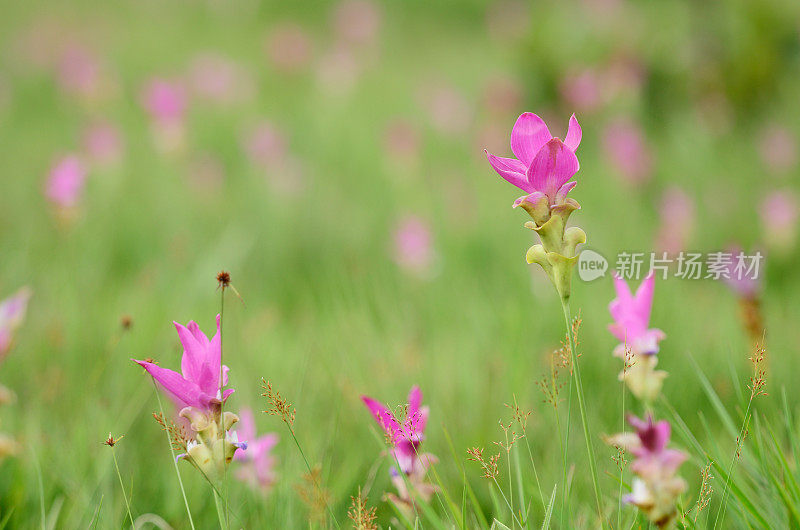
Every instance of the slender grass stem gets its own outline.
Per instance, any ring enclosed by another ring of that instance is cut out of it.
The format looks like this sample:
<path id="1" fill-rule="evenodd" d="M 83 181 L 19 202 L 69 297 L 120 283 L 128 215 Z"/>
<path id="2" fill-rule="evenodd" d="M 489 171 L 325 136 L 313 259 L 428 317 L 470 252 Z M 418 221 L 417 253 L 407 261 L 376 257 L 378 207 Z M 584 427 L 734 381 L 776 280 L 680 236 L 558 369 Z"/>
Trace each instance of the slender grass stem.
<path id="1" fill-rule="evenodd" d="M 309 462 L 303 450 L 292 429 L 287 425 L 287 427 L 294 442 L 306 466 L 309 476 L 313 476 L 313 472 Z M 337 528 L 341 528 L 329 503 L 325 499 L 325 504 L 330 516 L 334 523 Z M 315 480 L 315 486 L 321 489 L 321 485 Z"/>
<path id="2" fill-rule="evenodd" d="M 542 504 L 543 508 L 547 509 L 540 483 L 540 480 L 530 446 L 530 444 L 527 436 L 525 436 L 525 441 L 526 445 L 533 471 Z"/>
<path id="3" fill-rule="evenodd" d="M 218 492 L 215 489 L 213 492 L 214 496 L 215 504 L 216 509 L 221 530 L 228 530 L 228 525 L 226 519 L 226 512 L 224 504 L 222 499 Z"/>
<path id="4" fill-rule="evenodd" d="M 742 445 L 744 441 L 743 437 L 749 423 L 749 418 L 754 396 L 751 391 L 751 396 L 748 402 L 744 417 L 737 441 L 736 450 L 728 468 L 726 480 L 724 485 L 722 499 L 714 523 L 713 529 L 717 529 L 717 524 L 723 522 L 726 509 L 727 496 L 729 491 L 729 486 L 734 467 L 739 458 Z"/>
<path id="5" fill-rule="evenodd" d="M 597 508 L 602 527 L 606 529 L 606 523 L 603 513 L 597 471 L 596 459 L 591 439 L 586 410 L 579 365 L 577 361 L 577 356 L 569 306 L 567 299 L 562 298 L 561 302 L 571 350 L 572 374 L 575 385 L 581 419 L 589 462 L 590 470 Z"/>
<path id="6" fill-rule="evenodd" d="M 227 444 L 226 433 L 224 427 L 225 422 L 224 419 L 223 368 L 223 342 L 224 306 L 226 285 L 221 283 L 220 310 L 220 353 L 219 376 L 220 409 L 219 426 L 219 432 L 221 433 L 223 444 L 223 455 L 227 454 L 225 444 Z M 228 506 L 229 492 L 227 476 L 227 464 L 223 464 L 223 487 L 225 492 L 224 497 L 224 511 L 226 528 L 229 524 L 229 513 Z"/>
<path id="7" fill-rule="evenodd" d="M 167 437 L 170 451 L 172 457 L 172 461 L 178 481 L 187 514 L 189 519 L 190 527 L 194 530 L 195 528 L 190 508 L 188 502 L 179 468 L 178 467 L 177 462 L 169 429 L 164 429 Z M 151 377 L 154 387 L 160 411 L 162 418 L 166 418 L 156 383 L 154 378 Z"/>
<path id="8" fill-rule="evenodd" d="M 124 484 L 121 475 L 116 456 L 116 453 L 113 446 L 111 446 L 111 450 L 114 463 L 116 471 L 120 484 L 123 496 L 126 506 L 128 516 L 131 522 L 132 529 L 135 529 L 135 525 L 127 495 L 125 491 Z"/>
<path id="9" fill-rule="evenodd" d="M 512 528 L 515 521 L 519 525 L 521 529 L 523 527 L 522 523 L 518 520 L 508 499 L 499 484 L 496 478 L 493 478 L 493 481 L 510 511 L 512 518 Z"/>

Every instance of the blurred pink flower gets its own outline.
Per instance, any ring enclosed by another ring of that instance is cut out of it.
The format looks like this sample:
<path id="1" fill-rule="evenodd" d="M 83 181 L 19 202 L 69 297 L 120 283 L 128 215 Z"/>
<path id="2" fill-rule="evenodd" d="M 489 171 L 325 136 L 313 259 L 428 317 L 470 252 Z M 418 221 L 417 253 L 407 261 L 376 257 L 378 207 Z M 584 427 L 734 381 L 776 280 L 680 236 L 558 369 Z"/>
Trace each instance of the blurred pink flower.
<path id="1" fill-rule="evenodd" d="M 2 361 L 8 353 L 12 345 L 15 331 L 19 328 L 24 319 L 31 293 L 29 288 L 23 287 L 11 296 L 0 302 L 0 361 Z"/>
<path id="2" fill-rule="evenodd" d="M 153 121 L 161 125 L 182 124 L 184 119 L 187 105 L 184 87 L 180 82 L 159 78 L 153 78 L 145 86 L 142 93 L 142 105 Z"/>
<path id="3" fill-rule="evenodd" d="M 784 173 L 792 170 L 797 165 L 798 157 L 798 139 L 791 131 L 784 127 L 777 125 L 773 125 L 762 132 L 759 141 L 759 150 L 763 162 L 773 173 Z"/>
<path id="4" fill-rule="evenodd" d="M 293 23 L 283 23 L 273 27 L 267 39 L 266 49 L 268 57 L 275 68 L 283 73 L 296 73 L 308 67 L 312 58 L 313 44 L 309 35 L 302 27 Z"/>
<path id="5" fill-rule="evenodd" d="M 573 108 L 580 113 L 590 113 L 598 109 L 604 102 L 603 80 L 595 69 L 587 68 L 586 69 L 567 73 L 563 78 L 560 84 L 560 90 L 561 96 L 568 107 Z"/>
<path id="6" fill-rule="evenodd" d="M 234 390 L 226 389 L 220 395 L 220 389 L 228 383 L 228 366 L 220 367 L 222 354 L 220 332 L 220 318 L 218 314 L 217 321 L 217 332 L 210 341 L 193 320 L 186 327 L 174 321 L 183 349 L 181 364 L 181 374 L 148 361 L 134 360 L 140 365 L 167 391 L 176 402 L 186 407 L 193 407 L 207 413 L 220 406 Z"/>
<path id="7" fill-rule="evenodd" d="M 798 219 L 798 202 L 795 196 L 789 192 L 775 191 L 765 196 L 760 205 L 760 213 L 764 236 L 767 243 L 781 250 L 787 250 L 793 247 L 796 243 Z"/>
<path id="8" fill-rule="evenodd" d="M 395 415 L 387 406 L 367 396 L 360 397 L 372 414 L 375 420 L 385 433 L 393 448 L 393 452 L 401 471 L 407 475 L 413 474 L 419 462 L 419 446 L 425 438 L 424 434 L 429 414 L 429 407 L 421 406 L 422 394 L 418 386 L 414 386 L 409 393 L 408 398 L 406 417 L 399 421 Z"/>
<path id="9" fill-rule="evenodd" d="M 253 128 L 247 135 L 243 143 L 244 149 L 251 163 L 259 166 L 266 167 L 276 164 L 283 160 L 288 154 L 287 142 L 283 134 L 271 123 L 266 121 L 262 121 Z"/>
<path id="10" fill-rule="evenodd" d="M 614 355 L 626 359 L 626 349 L 630 349 L 634 355 L 656 355 L 659 350 L 659 342 L 665 338 L 665 334 L 658 328 L 648 328 L 652 306 L 655 278 L 654 272 L 650 273 L 639 287 L 633 296 L 625 280 L 616 274 L 614 276 L 614 284 L 617 296 L 609 305 L 609 311 L 614 321 L 607 329 L 621 342 L 614 350 Z"/>
<path id="11" fill-rule="evenodd" d="M 656 241 L 657 248 L 670 254 L 674 254 L 686 250 L 695 228 L 695 203 L 691 196 L 678 187 L 671 187 L 664 192 L 661 199 L 659 211 L 660 219 L 660 226 Z"/>
<path id="12" fill-rule="evenodd" d="M 192 89 L 195 95 L 207 101 L 222 104 L 228 104 L 245 100 L 253 94 L 253 81 L 244 69 L 229 58 L 213 53 L 204 53 L 199 55 L 194 59 L 190 68 L 189 76 Z"/>
<path id="13" fill-rule="evenodd" d="M 121 159 L 123 150 L 123 143 L 119 129 L 110 122 L 96 122 L 91 124 L 85 131 L 83 140 L 84 150 L 88 158 L 99 165 L 110 165 L 116 163 Z"/>
<path id="14" fill-rule="evenodd" d="M 95 96 L 100 93 L 102 82 L 102 70 L 100 60 L 93 52 L 82 46 L 75 44 L 70 44 L 63 51 L 58 62 L 58 81 L 61 87 L 67 92 L 83 96 Z"/>
<path id="15" fill-rule="evenodd" d="M 397 119 L 388 123 L 384 131 L 384 145 L 387 153 L 396 159 L 407 160 L 414 160 L 419 156 L 421 139 L 419 133 L 411 123 L 402 119 Z"/>
<path id="16" fill-rule="evenodd" d="M 402 268 L 413 273 L 428 273 L 432 267 L 435 256 L 431 231 L 427 223 L 420 218 L 411 216 L 403 219 L 395 229 L 393 238 L 394 244 L 394 261 Z"/>
<path id="17" fill-rule="evenodd" d="M 762 270 L 757 270 L 749 266 L 751 261 L 740 246 L 731 246 L 724 252 L 731 255 L 731 259 L 727 270 L 727 274 L 723 275 L 722 279 L 731 290 L 742 298 L 753 300 L 757 298 L 762 288 Z"/>
<path id="18" fill-rule="evenodd" d="M 78 156 L 74 155 L 68 155 L 56 161 L 49 174 L 45 192 L 47 199 L 57 206 L 64 208 L 71 208 L 77 205 L 83 193 L 87 174 L 85 166 Z"/>
<path id="19" fill-rule="evenodd" d="M 519 82 L 509 77 L 497 76 L 499 77 L 492 77 L 484 88 L 483 93 L 484 106 L 489 114 L 493 116 L 512 114 L 518 112 L 523 99 L 523 89 Z"/>
<path id="20" fill-rule="evenodd" d="M 375 2 L 367 0 L 344 0 L 335 7 L 333 14 L 333 26 L 338 39 L 348 44 L 360 46 L 370 46 L 374 44 L 379 34 L 382 16 L 379 7 Z"/>
<path id="21" fill-rule="evenodd" d="M 449 86 L 436 86 L 423 88 L 422 99 L 431 123 L 434 129 L 442 135 L 462 135 L 469 127 L 473 119 L 472 111 L 469 104 L 462 94 L 454 88 Z"/>
<path id="22" fill-rule="evenodd" d="M 271 452 L 279 439 L 277 434 L 269 433 L 258 437 L 254 417 L 252 410 L 244 407 L 239 413 L 239 421 L 236 429 L 239 441 L 246 443 L 247 450 L 243 451 L 237 451 L 233 459 L 242 463 L 236 473 L 237 478 L 248 484 L 253 488 L 265 492 L 269 490 L 275 481 L 275 459 Z"/>
<path id="23" fill-rule="evenodd" d="M 564 202 L 568 193 L 578 183 L 571 180 L 579 169 L 579 164 L 574 152 L 580 144 L 582 132 L 574 113 L 570 118 L 568 130 L 563 142 L 559 139 L 553 137 L 544 121 L 534 113 L 526 112 L 519 116 L 511 132 L 511 149 L 516 158 L 502 158 L 485 151 L 490 164 L 500 176 L 528 194 L 517 199 L 513 206 L 517 207 L 525 203 L 533 205 L 546 196 L 550 206 Z"/>
<path id="24" fill-rule="evenodd" d="M 630 184 L 638 184 L 648 180 L 652 177 L 653 165 L 652 156 L 640 127 L 635 123 L 626 119 L 618 119 L 607 126 L 603 139 L 603 147 L 610 162 L 623 179 Z"/>

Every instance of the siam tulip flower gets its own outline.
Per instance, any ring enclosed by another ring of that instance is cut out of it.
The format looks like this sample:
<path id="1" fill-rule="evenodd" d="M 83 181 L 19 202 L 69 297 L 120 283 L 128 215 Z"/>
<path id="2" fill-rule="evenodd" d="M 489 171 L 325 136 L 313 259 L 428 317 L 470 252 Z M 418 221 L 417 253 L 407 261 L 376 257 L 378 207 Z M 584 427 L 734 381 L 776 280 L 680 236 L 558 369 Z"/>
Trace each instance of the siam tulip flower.
<path id="1" fill-rule="evenodd" d="M 109 166 L 115 164 L 121 159 L 123 150 L 123 144 L 120 132 L 118 128 L 109 122 L 97 122 L 90 125 L 85 132 L 83 142 L 85 152 L 88 158 L 95 163 L 102 166 Z"/>
<path id="2" fill-rule="evenodd" d="M 784 127 L 777 125 L 772 125 L 761 134 L 759 145 L 759 149 L 760 155 L 765 165 L 774 173 L 782 174 L 792 170 L 797 165 L 798 157 L 798 139 L 792 132 Z"/>
<path id="3" fill-rule="evenodd" d="M 403 269 L 416 274 L 424 274 L 430 271 L 435 258 L 430 228 L 426 222 L 420 218 L 411 216 L 402 220 L 394 231 L 394 260 Z"/>
<path id="4" fill-rule="evenodd" d="M 411 496 L 407 486 L 410 486 L 427 501 L 435 491 L 435 486 L 425 482 L 425 476 L 430 465 L 436 462 L 436 458 L 429 454 L 418 452 L 423 439 L 429 413 L 429 407 L 421 406 L 422 394 L 418 386 L 414 386 L 409 393 L 405 420 L 400 420 L 386 405 L 366 396 L 360 397 L 383 430 L 392 449 L 392 454 L 398 466 L 390 469 L 393 482 L 398 490 L 399 497 L 391 496 L 396 502 L 408 507 L 412 506 Z"/>
<path id="5" fill-rule="evenodd" d="M 680 188 L 672 187 L 664 192 L 660 202 L 659 214 L 660 218 L 660 225 L 656 240 L 657 247 L 661 250 L 670 254 L 676 254 L 686 249 L 695 228 L 695 204 L 693 198 Z"/>
<path id="6" fill-rule="evenodd" d="M 417 160 L 419 156 L 421 142 L 419 133 L 415 127 L 410 123 L 402 119 L 397 119 L 387 123 L 383 136 L 383 142 L 386 152 L 396 161 L 412 162 Z"/>
<path id="7" fill-rule="evenodd" d="M 652 177 L 653 165 L 652 155 L 647 145 L 641 128 L 631 120 L 619 119 L 608 125 L 604 133 L 603 144 L 606 155 L 614 168 L 628 184 L 637 185 L 647 181 Z"/>
<path id="8" fill-rule="evenodd" d="M 71 43 L 65 46 L 58 60 L 57 69 L 57 80 L 60 87 L 64 92 L 90 99 L 98 99 L 112 89 L 112 83 L 98 55 L 93 51 L 82 45 Z"/>
<path id="9" fill-rule="evenodd" d="M 83 192 L 87 175 L 86 169 L 83 163 L 79 157 L 75 155 L 68 155 L 58 160 L 52 168 L 49 175 L 46 185 L 46 197 L 55 205 L 63 209 L 70 209 L 76 206 L 80 199 Z"/>
<path id="10" fill-rule="evenodd" d="M 574 114 L 570 118 L 569 129 L 563 142 L 558 138 L 554 138 L 541 118 L 535 114 L 527 112 L 519 116 L 511 132 L 511 149 L 516 158 L 505 158 L 486 153 L 489 162 L 498 174 L 509 182 L 528 194 L 516 200 L 514 206 L 534 207 L 543 197 L 547 197 L 550 206 L 564 203 L 568 192 L 578 183 L 571 180 L 580 167 L 575 152 L 580 143 L 582 134 L 580 126 Z"/>
<path id="11" fill-rule="evenodd" d="M 574 152 L 580 144 L 582 132 L 574 113 L 570 119 L 569 126 L 564 142 L 552 136 L 543 120 L 533 113 L 527 112 L 519 116 L 511 132 L 511 148 L 516 158 L 503 158 L 485 152 L 492 167 L 506 180 L 528 193 L 516 200 L 513 206 L 522 206 L 534 220 L 524 225 L 538 233 L 542 243 L 530 247 L 526 255 L 527 264 L 538 263 L 547 273 L 563 301 L 567 301 L 570 295 L 572 269 L 577 261 L 577 246 L 586 242 L 586 234 L 578 227 L 565 227 L 572 212 L 580 208 L 579 204 L 566 195 L 577 183 L 571 180 L 580 167 Z"/>
<path id="12" fill-rule="evenodd" d="M 7 355 L 11 348 L 15 331 L 19 328 L 24 319 L 31 293 L 30 288 L 24 287 L 11 296 L 0 302 L 0 362 Z"/>
<path id="13" fill-rule="evenodd" d="M 421 96 L 432 126 L 438 133 L 448 136 L 459 135 L 469 128 L 472 119 L 472 115 L 469 104 L 460 91 L 453 87 L 444 85 L 423 88 Z"/>
<path id="14" fill-rule="evenodd" d="M 333 15 L 333 27 L 338 38 L 345 43 L 359 47 L 368 47 L 373 46 L 379 34 L 381 23 L 381 12 L 376 3 L 368 0 L 345 0 L 336 6 Z"/>
<path id="15" fill-rule="evenodd" d="M 236 476 L 254 488 L 265 492 L 269 490 L 276 480 L 274 471 L 275 459 L 270 452 L 278 441 L 278 435 L 273 433 L 257 436 L 254 417 L 252 411 L 248 408 L 244 408 L 239 413 L 240 420 L 237 430 L 239 439 L 247 441 L 247 451 L 239 451 L 235 453 L 234 460 L 241 462 L 242 466 L 237 471 Z"/>
<path id="16" fill-rule="evenodd" d="M 242 67 L 227 57 L 213 53 L 202 53 L 193 60 L 189 73 L 189 78 L 194 95 L 208 102 L 220 104 L 229 104 L 245 100 L 253 94 L 253 82 Z"/>
<path id="17" fill-rule="evenodd" d="M 733 246 L 727 249 L 725 253 L 730 255 L 731 259 L 722 278 L 725 283 L 739 297 L 740 315 L 744 328 L 753 343 L 758 344 L 763 341 L 765 325 L 761 305 L 760 295 L 763 287 L 762 278 L 763 271 L 750 267 L 752 260 L 739 246 Z"/>
<path id="18" fill-rule="evenodd" d="M 187 453 L 179 456 L 188 460 L 213 481 L 223 476 L 225 469 L 232 459 L 237 449 L 246 449 L 246 443 L 240 443 L 235 432 L 229 432 L 232 426 L 239 418 L 228 410 L 221 414 L 223 404 L 234 389 L 221 390 L 227 383 L 228 366 L 221 365 L 220 315 L 216 317 L 217 332 L 210 341 L 193 320 L 186 326 L 174 323 L 184 350 L 181 362 L 181 373 L 160 366 L 150 361 L 136 360 L 161 386 L 170 396 L 176 404 L 184 406 L 178 415 L 189 420 L 192 429 L 196 434 L 196 439 L 187 443 Z"/>
<path id="19" fill-rule="evenodd" d="M 283 73 L 296 73 L 306 68 L 310 63 L 313 51 L 313 43 L 307 32 L 299 25 L 292 23 L 285 23 L 272 29 L 268 38 L 266 46 L 267 55 L 276 69 Z"/>
<path id="20" fill-rule="evenodd" d="M 650 402 L 654 400 L 660 392 L 666 372 L 655 370 L 659 348 L 659 341 L 664 339 L 665 335 L 660 329 L 648 328 L 654 290 L 655 276 L 652 270 L 633 296 L 628 286 L 622 278 L 615 274 L 614 281 L 617 297 L 609 305 L 609 310 L 615 322 L 609 326 L 609 331 L 621 342 L 614 350 L 614 355 L 623 359 L 624 367 L 619 376 L 620 380 L 625 382 L 637 398 Z"/>
<path id="21" fill-rule="evenodd" d="M 149 81 L 142 91 L 141 104 L 150 117 L 153 131 L 158 147 L 165 151 L 175 151 L 183 147 L 185 132 L 185 117 L 187 105 L 185 90 L 180 82 L 165 79 L 156 78 Z"/>
<path id="22" fill-rule="evenodd" d="M 589 68 L 580 71 L 571 72 L 565 76 L 560 85 L 561 98 L 571 107 L 583 113 L 590 113 L 596 111 L 604 102 L 604 96 L 602 86 L 602 80 L 598 72 Z"/>
<path id="23" fill-rule="evenodd" d="M 667 421 L 654 422 L 651 415 L 645 421 L 630 414 L 627 419 L 629 424 L 635 428 L 635 433 L 621 433 L 607 438 L 607 443 L 631 453 L 634 457 L 631 468 L 635 475 L 632 485 L 632 492 L 624 498 L 625 502 L 635 505 L 647 515 L 650 520 L 660 528 L 664 528 L 670 525 L 677 515 L 676 502 L 679 496 L 686 490 L 687 484 L 682 478 L 676 476 L 677 470 L 689 456 L 682 451 L 666 448 L 669 441 L 671 429 Z"/>
<path id="24" fill-rule="evenodd" d="M 775 191 L 766 196 L 760 204 L 760 213 L 765 242 L 773 249 L 781 253 L 788 253 L 795 247 L 797 237 L 798 221 L 800 214 L 796 197 L 789 192 Z"/>

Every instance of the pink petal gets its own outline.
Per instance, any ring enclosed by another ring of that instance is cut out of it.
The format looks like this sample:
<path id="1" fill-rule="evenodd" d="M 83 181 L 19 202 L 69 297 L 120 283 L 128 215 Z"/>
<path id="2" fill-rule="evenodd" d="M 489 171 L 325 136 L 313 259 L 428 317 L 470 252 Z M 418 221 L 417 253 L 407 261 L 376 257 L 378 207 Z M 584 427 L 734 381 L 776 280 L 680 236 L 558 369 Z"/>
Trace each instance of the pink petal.
<path id="1" fill-rule="evenodd" d="M 557 193 L 556 192 L 555 203 L 558 204 L 563 203 L 566 198 L 569 191 L 577 185 L 577 181 L 569 181 L 560 187 Z"/>
<path id="2" fill-rule="evenodd" d="M 558 138 L 553 138 L 542 147 L 536 155 L 527 172 L 527 177 L 534 189 L 544 192 L 550 199 L 555 199 L 557 193 L 561 186 L 571 179 L 578 170 L 578 162 L 574 152 L 567 148 Z"/>
<path id="3" fill-rule="evenodd" d="M 387 407 L 375 400 L 366 396 L 361 396 L 361 398 L 372 414 L 378 424 L 389 434 L 394 437 L 401 429 L 399 424 Z"/>
<path id="4" fill-rule="evenodd" d="M 153 363 L 145 361 L 134 360 L 140 365 L 152 376 L 158 381 L 165 390 L 187 406 L 191 406 L 201 408 L 205 408 L 208 404 L 208 396 L 203 393 L 195 384 L 185 379 L 175 371 L 161 367 Z"/>
<path id="5" fill-rule="evenodd" d="M 408 416 L 410 417 L 414 416 L 418 412 L 421 405 L 422 399 L 422 395 L 421 391 L 419 387 L 415 385 L 410 391 L 408 397 Z"/>
<path id="6" fill-rule="evenodd" d="M 635 298 L 635 305 L 636 313 L 641 320 L 644 327 L 647 327 L 650 317 L 653 299 L 655 278 L 653 271 L 652 270 L 641 284 L 637 290 Z"/>
<path id="7" fill-rule="evenodd" d="M 533 205 L 543 197 L 545 197 L 545 194 L 539 191 L 535 191 L 528 195 L 517 198 L 511 207 L 516 208 L 524 203 L 528 203 Z"/>
<path id="8" fill-rule="evenodd" d="M 544 121 L 538 115 L 528 112 L 519 116 L 512 130 L 511 137 L 511 149 L 514 154 L 526 167 L 529 166 L 536 155 L 545 144 L 553 138 Z"/>
<path id="9" fill-rule="evenodd" d="M 485 150 L 486 155 L 489 162 L 498 174 L 513 185 L 528 192 L 532 191 L 526 176 L 527 167 L 518 160 L 511 158 L 505 158 L 496 156 L 489 153 Z"/>
<path id="10" fill-rule="evenodd" d="M 197 323 L 191 320 L 186 327 L 191 333 L 197 341 L 199 343 L 205 346 L 209 345 L 209 340 L 205 334 L 201 331 Z"/>
<path id="11" fill-rule="evenodd" d="M 582 130 L 574 114 L 573 114 L 570 119 L 567 133 L 564 140 L 564 144 L 572 151 L 576 151 L 581 141 L 582 135 Z"/>

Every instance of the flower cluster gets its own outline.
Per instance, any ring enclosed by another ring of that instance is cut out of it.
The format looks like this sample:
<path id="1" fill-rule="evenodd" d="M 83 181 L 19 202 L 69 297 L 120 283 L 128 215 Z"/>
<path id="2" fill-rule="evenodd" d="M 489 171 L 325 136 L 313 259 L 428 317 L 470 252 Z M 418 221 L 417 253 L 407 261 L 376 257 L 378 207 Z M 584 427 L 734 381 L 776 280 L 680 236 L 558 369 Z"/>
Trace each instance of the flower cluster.
<path id="1" fill-rule="evenodd" d="M 541 243 L 531 247 L 526 254 L 526 260 L 529 264 L 538 263 L 547 273 L 562 298 L 566 300 L 570 297 L 572 269 L 577 261 L 577 246 L 586 242 L 586 236 L 581 228 L 566 226 L 570 215 L 581 206 L 567 195 L 578 182 L 571 180 L 580 168 L 575 152 L 580 143 L 582 134 L 580 126 L 574 115 L 570 118 L 568 131 L 563 141 L 552 136 L 543 120 L 535 114 L 526 112 L 518 118 L 511 132 L 511 149 L 516 158 L 505 158 L 486 153 L 489 162 L 500 176 L 526 193 L 514 202 L 513 207 L 520 206 L 528 212 L 534 221 L 525 224 L 539 235 Z"/>
<path id="2" fill-rule="evenodd" d="M 676 474 L 678 469 L 688 456 L 682 451 L 667 448 L 671 432 L 669 423 L 665 421 L 654 422 L 651 415 L 644 420 L 629 414 L 628 422 L 636 432 L 626 432 L 609 437 L 606 442 L 633 455 L 634 459 L 630 467 L 636 476 L 633 481 L 631 493 L 625 497 L 625 501 L 636 506 L 646 514 L 652 522 L 660 528 L 668 527 L 677 516 L 676 503 L 678 498 L 687 488 L 686 482 Z"/>
<path id="3" fill-rule="evenodd" d="M 391 467 L 392 480 L 398 492 L 398 496 L 392 495 L 388 496 L 397 506 L 409 508 L 413 506 L 412 493 L 416 493 L 425 501 L 429 500 L 436 490 L 435 486 L 425 481 L 428 468 L 436 462 L 436 458 L 428 453 L 419 453 L 419 447 L 422 443 L 429 413 L 429 407 L 421 405 L 423 395 L 416 385 L 410 391 L 404 418 L 399 418 L 385 405 L 367 396 L 361 396 L 362 400 L 384 432 L 396 466 Z"/>
<path id="4" fill-rule="evenodd" d="M 629 388 L 637 398 L 646 402 L 651 402 L 659 395 L 666 372 L 655 369 L 657 362 L 657 354 L 659 350 L 659 342 L 667 336 L 659 329 L 648 327 L 650 318 L 654 291 L 655 275 L 651 272 L 633 295 L 624 280 L 616 274 L 613 278 L 617 296 L 609 305 L 609 310 L 614 320 L 609 326 L 609 330 L 620 342 L 614 350 L 614 355 L 623 359 L 625 364 L 619 378 L 627 384 Z"/>
<path id="5" fill-rule="evenodd" d="M 225 470 L 238 449 L 247 449 L 247 443 L 238 441 L 237 433 L 230 428 L 239 420 L 238 415 L 222 410 L 223 404 L 234 389 L 222 389 L 227 383 L 228 367 L 221 364 L 220 316 L 216 316 L 217 332 L 210 340 L 193 321 L 186 326 L 174 323 L 184 350 L 181 362 L 181 373 L 159 366 L 152 361 L 135 360 L 153 377 L 181 408 L 179 415 L 188 420 L 195 437 L 187 443 L 186 452 L 178 457 L 186 459 L 201 471 L 211 482 L 217 482 L 224 476 Z"/>

